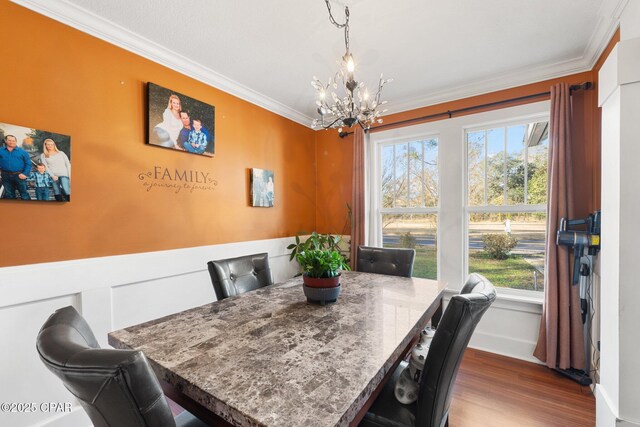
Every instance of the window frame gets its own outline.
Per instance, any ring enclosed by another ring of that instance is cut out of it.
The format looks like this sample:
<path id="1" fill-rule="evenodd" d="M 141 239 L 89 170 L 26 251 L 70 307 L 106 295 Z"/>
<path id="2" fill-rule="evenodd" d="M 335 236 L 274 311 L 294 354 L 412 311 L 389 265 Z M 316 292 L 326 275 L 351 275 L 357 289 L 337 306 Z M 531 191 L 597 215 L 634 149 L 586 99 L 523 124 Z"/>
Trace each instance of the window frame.
<path id="1" fill-rule="evenodd" d="M 373 208 L 377 217 L 377 222 L 378 226 L 376 231 L 377 239 L 381 246 L 383 245 L 383 240 L 382 219 L 384 214 L 430 214 L 436 216 L 438 226 L 436 234 L 436 242 L 440 241 L 441 233 L 440 221 L 441 189 L 440 132 L 434 131 L 424 131 L 406 135 L 375 140 L 373 166 L 374 164 L 375 192 L 376 206 Z M 422 207 L 404 207 L 384 208 L 382 205 L 383 196 L 382 191 L 382 164 L 383 158 L 382 153 L 383 147 L 420 141 L 425 141 L 435 139 L 438 147 L 436 159 L 437 163 L 438 177 L 437 187 L 438 193 L 438 200 L 436 206 Z M 440 255 L 440 249 L 436 243 L 436 252 L 437 276 L 436 280 L 440 279 L 441 264 Z"/>
<path id="2" fill-rule="evenodd" d="M 505 196 L 503 200 L 503 205 L 486 205 L 486 163 L 485 167 L 485 206 L 469 206 L 469 157 L 467 136 L 470 132 L 485 131 L 491 128 L 504 127 L 506 132 L 507 127 L 530 123 L 550 120 L 550 111 L 538 113 L 501 120 L 488 121 L 462 127 L 462 140 L 464 157 L 463 161 L 463 193 L 464 221 L 462 229 L 464 242 L 463 247 L 463 271 L 469 274 L 469 228 L 470 214 L 475 213 L 547 213 L 547 204 L 527 204 L 526 172 L 525 176 L 525 204 L 507 204 L 506 189 L 505 185 Z M 544 291 L 538 291 L 500 287 L 500 292 L 510 296 L 534 297 L 544 295 Z M 528 161 L 528 149 L 524 148 L 524 162 Z M 545 233 L 545 247 L 548 234 L 548 229 Z M 546 258 L 546 249 L 545 252 L 545 271 L 547 271 Z M 486 158 L 486 138 L 485 140 L 485 160 Z M 509 141 L 505 138 L 505 147 Z M 507 179 L 505 172 L 505 183 Z"/>

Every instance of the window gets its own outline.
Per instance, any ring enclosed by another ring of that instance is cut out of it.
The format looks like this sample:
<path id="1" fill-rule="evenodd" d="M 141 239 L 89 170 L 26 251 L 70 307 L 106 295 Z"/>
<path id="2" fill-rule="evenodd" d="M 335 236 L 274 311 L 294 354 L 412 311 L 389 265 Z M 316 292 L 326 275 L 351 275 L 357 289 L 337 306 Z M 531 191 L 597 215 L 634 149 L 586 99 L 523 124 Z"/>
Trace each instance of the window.
<path id="1" fill-rule="evenodd" d="M 544 261 L 546 228 L 548 117 L 517 123 L 511 123 L 465 130 L 467 160 L 467 193 L 466 202 L 467 224 L 467 261 L 468 271 L 482 273 L 498 287 L 544 292 Z"/>
<path id="2" fill-rule="evenodd" d="M 438 172 L 438 139 L 434 137 L 423 137 L 401 141 L 395 140 L 379 145 L 380 172 L 379 179 L 379 214 L 383 247 L 395 247 L 414 248 L 416 252 L 413 275 L 419 277 L 437 279 L 437 240 L 439 197 Z"/>

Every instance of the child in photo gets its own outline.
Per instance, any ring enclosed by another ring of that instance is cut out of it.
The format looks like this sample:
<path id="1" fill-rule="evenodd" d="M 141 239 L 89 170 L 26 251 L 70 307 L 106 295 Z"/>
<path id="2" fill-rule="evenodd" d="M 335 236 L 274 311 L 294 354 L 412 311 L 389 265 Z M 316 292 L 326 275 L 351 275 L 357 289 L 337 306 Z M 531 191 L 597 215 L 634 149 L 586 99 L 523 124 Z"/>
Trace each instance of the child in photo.
<path id="1" fill-rule="evenodd" d="M 194 153 L 201 154 L 205 152 L 206 147 L 208 143 L 207 138 L 205 131 L 202 126 L 201 120 L 194 118 L 192 122 L 192 129 L 189 133 L 188 139 L 184 146 L 187 151 Z"/>
<path id="2" fill-rule="evenodd" d="M 52 188 L 53 182 L 52 178 L 48 172 L 46 172 L 46 168 L 44 164 L 38 163 L 36 171 L 32 171 L 29 176 L 29 180 L 33 182 L 35 186 L 36 198 L 38 200 L 49 200 L 49 189 Z"/>

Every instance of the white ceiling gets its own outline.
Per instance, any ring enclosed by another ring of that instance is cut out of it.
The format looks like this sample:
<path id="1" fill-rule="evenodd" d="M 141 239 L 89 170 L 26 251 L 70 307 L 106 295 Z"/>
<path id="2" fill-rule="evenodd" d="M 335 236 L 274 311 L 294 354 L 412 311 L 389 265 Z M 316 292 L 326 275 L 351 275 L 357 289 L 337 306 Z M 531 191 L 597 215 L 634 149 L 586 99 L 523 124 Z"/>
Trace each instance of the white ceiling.
<path id="1" fill-rule="evenodd" d="M 357 63 L 355 77 L 373 89 L 381 72 L 395 80 L 383 89 L 391 113 L 582 71 L 590 69 L 617 27 L 619 11 L 627 0 L 332 0 L 332 10 L 337 21 L 344 21 L 344 5 L 350 8 L 350 47 Z M 336 72 L 338 60 L 344 52 L 343 32 L 329 22 L 324 0 L 56 0 L 13 0 L 20 4 L 158 62 L 308 126 L 315 113 L 314 90 L 309 83 L 314 75 L 324 82 Z"/>

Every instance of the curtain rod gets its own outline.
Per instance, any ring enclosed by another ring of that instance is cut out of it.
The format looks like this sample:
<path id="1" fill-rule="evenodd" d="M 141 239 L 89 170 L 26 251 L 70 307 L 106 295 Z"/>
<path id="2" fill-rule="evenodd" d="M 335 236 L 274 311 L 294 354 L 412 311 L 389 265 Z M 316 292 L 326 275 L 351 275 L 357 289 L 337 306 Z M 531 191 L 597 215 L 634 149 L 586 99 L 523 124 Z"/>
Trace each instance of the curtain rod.
<path id="1" fill-rule="evenodd" d="M 418 122 L 427 121 L 425 120 L 446 116 L 451 119 L 453 115 L 480 109 L 506 104 L 538 98 L 550 96 L 550 91 L 538 93 L 489 103 L 453 110 L 447 110 L 447 111 L 419 117 L 381 125 L 365 130 L 366 133 L 375 132 L 388 127 L 393 127 Z M 570 92 L 578 90 L 587 90 L 592 88 L 593 86 L 592 82 L 584 82 L 584 83 L 572 85 L 570 87 Z M 340 138 L 343 138 L 354 133 L 353 130 L 349 132 L 343 132 L 339 133 Z"/>

